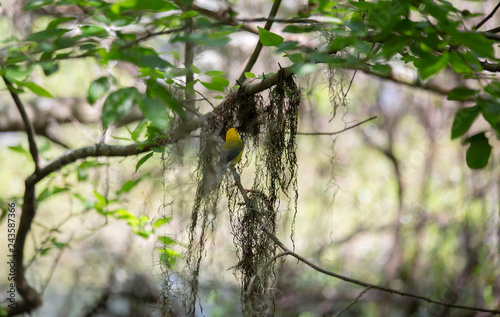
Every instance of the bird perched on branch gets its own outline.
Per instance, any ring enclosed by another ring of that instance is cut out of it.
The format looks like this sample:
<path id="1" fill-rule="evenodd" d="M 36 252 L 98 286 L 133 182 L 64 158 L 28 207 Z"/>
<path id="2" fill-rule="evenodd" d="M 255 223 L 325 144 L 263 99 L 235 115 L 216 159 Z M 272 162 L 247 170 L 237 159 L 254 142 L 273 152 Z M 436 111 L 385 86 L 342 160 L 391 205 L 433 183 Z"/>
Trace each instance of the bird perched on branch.
<path id="1" fill-rule="evenodd" d="M 226 139 L 221 152 L 219 162 L 219 168 L 222 173 L 226 171 L 228 167 L 234 168 L 235 166 L 241 159 L 244 147 L 243 143 L 238 133 L 235 128 L 230 128 L 226 134 Z"/>

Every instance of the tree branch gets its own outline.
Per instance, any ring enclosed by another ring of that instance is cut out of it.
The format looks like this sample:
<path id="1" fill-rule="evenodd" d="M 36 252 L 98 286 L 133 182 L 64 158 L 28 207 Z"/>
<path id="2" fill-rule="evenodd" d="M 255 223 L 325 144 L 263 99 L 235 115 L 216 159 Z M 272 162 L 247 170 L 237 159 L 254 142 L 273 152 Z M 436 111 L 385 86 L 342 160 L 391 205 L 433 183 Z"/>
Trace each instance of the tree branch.
<path id="1" fill-rule="evenodd" d="M 2 77 L 16 105 L 19 111 L 25 126 L 26 131 L 28 139 L 30 152 L 33 158 L 35 165 L 35 174 L 40 168 L 40 159 L 35 139 L 35 131 L 33 126 L 26 112 L 25 108 L 18 95 L 13 85 L 4 74 Z"/>
<path id="2" fill-rule="evenodd" d="M 341 130 L 333 132 L 313 132 L 311 133 L 297 132 L 297 135 L 334 135 L 339 134 L 346 131 L 354 128 L 360 125 L 375 119 L 377 118 L 377 116 L 373 116 L 369 118 L 355 124 L 351 126 L 345 128 Z"/>
<path id="3" fill-rule="evenodd" d="M 296 18 L 288 19 L 270 18 L 266 18 L 263 17 L 259 18 L 236 18 L 233 20 L 240 22 L 267 22 L 269 21 L 279 23 L 288 23 L 292 24 L 303 23 L 317 24 L 321 24 L 322 22 L 312 19 Z"/>
<path id="4" fill-rule="evenodd" d="M 488 16 L 487 16 L 474 27 L 473 26 L 473 30 L 477 30 L 478 29 L 488 21 L 495 13 L 500 7 L 500 2 L 499 2 Z"/>
<path id="5" fill-rule="evenodd" d="M 402 84 L 410 87 L 419 88 L 433 92 L 438 94 L 447 96 L 451 90 L 441 87 L 434 83 L 423 83 L 419 81 L 410 82 L 396 77 L 394 73 L 392 72 L 384 74 L 375 72 L 365 65 L 356 67 L 352 67 L 352 69 L 356 69 L 360 70 L 365 73 L 371 75 L 376 76 L 382 79 L 387 80 L 394 82 L 398 84 Z"/>
<path id="6" fill-rule="evenodd" d="M 240 76 L 238 80 L 239 83 L 244 83 L 245 79 L 246 81 L 245 73 L 250 71 L 256 62 L 261 51 L 263 46 L 259 39 L 254 50 L 249 60 Z M 273 23 L 272 19 L 275 17 L 281 3 L 281 0 L 275 0 L 269 14 L 268 20 L 265 25 L 264 29 L 269 31 Z"/>
<path id="7" fill-rule="evenodd" d="M 343 313 L 348 310 L 356 303 L 357 303 L 366 292 L 372 288 L 371 286 L 368 286 L 346 307 L 337 313 L 334 317 L 338 317 Z"/>
<path id="8" fill-rule="evenodd" d="M 481 61 L 480 63 L 484 70 L 491 72 L 500 72 L 500 64 L 490 63 L 486 61 Z"/>
<path id="9" fill-rule="evenodd" d="M 286 253 L 294 257 L 299 261 L 302 262 L 315 270 L 326 275 L 334 277 L 343 281 L 362 286 L 366 288 L 373 288 L 384 292 L 417 299 L 431 303 L 452 308 L 474 311 L 486 312 L 500 315 L 500 310 L 494 310 L 477 307 L 450 304 L 427 297 L 409 293 L 390 288 L 368 283 L 338 274 L 324 269 L 318 266 L 291 250 L 276 237 L 269 229 L 259 216 L 255 210 L 253 210 L 254 216 L 256 220 L 261 226 L 261 228 L 268 237 L 280 248 Z M 234 168 L 231 171 L 237 186 L 246 204 L 249 205 L 249 200 L 246 191 L 241 183 L 239 175 Z"/>
<path id="10" fill-rule="evenodd" d="M 225 22 L 227 24 L 233 26 L 237 26 L 240 24 L 239 23 L 232 19 L 231 16 L 231 11 L 229 10 L 225 10 L 213 11 L 200 7 L 196 4 L 193 4 L 193 10 L 197 11 L 205 16 L 213 18 L 219 21 Z M 252 27 L 245 25 L 241 25 L 240 28 L 251 33 L 258 35 L 258 30 Z"/>

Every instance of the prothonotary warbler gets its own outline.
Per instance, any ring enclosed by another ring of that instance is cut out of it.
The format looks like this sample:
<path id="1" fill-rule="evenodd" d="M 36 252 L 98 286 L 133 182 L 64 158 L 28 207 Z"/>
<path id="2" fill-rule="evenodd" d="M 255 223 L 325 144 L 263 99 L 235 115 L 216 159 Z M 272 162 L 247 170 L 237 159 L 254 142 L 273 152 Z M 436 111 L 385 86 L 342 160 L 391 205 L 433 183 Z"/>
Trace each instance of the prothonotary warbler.
<path id="1" fill-rule="evenodd" d="M 243 143 L 238 133 L 235 128 L 230 128 L 226 134 L 226 139 L 221 152 L 219 162 L 219 167 L 221 170 L 221 172 L 225 172 L 228 167 L 234 168 L 234 167 L 241 159 L 244 147 Z"/>

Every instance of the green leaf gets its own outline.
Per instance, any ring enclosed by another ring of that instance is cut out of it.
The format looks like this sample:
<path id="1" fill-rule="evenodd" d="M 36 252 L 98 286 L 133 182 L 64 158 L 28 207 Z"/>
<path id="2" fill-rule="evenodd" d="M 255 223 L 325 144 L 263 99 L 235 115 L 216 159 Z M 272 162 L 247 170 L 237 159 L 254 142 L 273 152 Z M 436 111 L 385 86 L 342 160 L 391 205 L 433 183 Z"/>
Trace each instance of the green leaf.
<path id="1" fill-rule="evenodd" d="M 224 36 L 217 34 L 212 34 L 205 32 L 198 32 L 196 33 L 192 33 L 187 36 L 183 36 L 177 35 L 172 41 L 172 43 L 179 42 L 193 42 L 199 45 L 204 45 L 212 47 L 218 47 L 226 45 L 230 40 L 229 36 Z"/>
<path id="2" fill-rule="evenodd" d="M 90 85 L 87 94 L 87 99 L 90 104 L 94 104 L 97 100 L 104 96 L 111 87 L 111 86 L 107 77 L 102 77 L 93 81 Z"/>
<path id="3" fill-rule="evenodd" d="M 60 250 L 64 248 L 69 246 L 69 244 L 67 243 L 62 243 L 57 241 L 56 238 L 52 238 L 50 241 L 56 248 Z"/>
<path id="4" fill-rule="evenodd" d="M 287 50 L 291 50 L 296 48 L 298 46 L 298 42 L 296 41 L 286 41 L 284 42 L 278 46 L 276 51 L 279 53 L 279 52 L 283 52 Z"/>
<path id="5" fill-rule="evenodd" d="M 284 39 L 280 36 L 276 34 L 266 30 L 260 27 L 258 27 L 259 33 L 259 39 L 263 46 L 278 46 L 283 43 Z"/>
<path id="6" fill-rule="evenodd" d="M 94 197 L 95 197 L 97 202 L 96 205 L 100 205 L 98 206 L 103 207 L 107 205 L 107 199 L 96 191 L 95 189 L 94 191 Z"/>
<path id="7" fill-rule="evenodd" d="M 494 100 L 490 100 L 478 99 L 478 101 L 477 102 L 481 109 L 482 114 L 486 121 L 500 134 L 500 103 L 497 102 L 499 101 Z"/>
<path id="8" fill-rule="evenodd" d="M 165 107 L 159 102 L 152 98 L 146 97 L 141 99 L 139 103 L 139 107 L 141 111 L 146 118 L 151 121 L 157 126 L 161 129 L 166 130 L 168 126 L 170 120 Z"/>
<path id="9" fill-rule="evenodd" d="M 99 26 L 95 25 L 89 25 L 85 26 L 81 26 L 80 29 L 82 33 L 82 35 L 89 37 L 92 36 L 103 38 L 107 36 L 108 36 L 108 32 L 103 28 Z"/>
<path id="10" fill-rule="evenodd" d="M 317 63 L 331 63 L 336 61 L 337 59 L 329 54 L 323 53 L 311 53 L 309 56 L 310 60 Z"/>
<path id="11" fill-rule="evenodd" d="M 496 43 L 492 40 L 486 38 L 484 34 L 479 32 L 453 32 L 452 37 L 452 44 L 460 44 L 470 48 L 473 52 L 483 57 L 494 58 L 494 49 L 493 45 Z"/>
<path id="12" fill-rule="evenodd" d="M 296 53 L 292 54 L 288 54 L 284 56 L 287 57 L 288 57 L 292 63 L 296 64 L 301 63 L 303 63 L 305 60 L 302 54 L 300 53 Z"/>
<path id="13" fill-rule="evenodd" d="M 225 78 L 221 76 L 213 76 L 211 82 L 214 84 L 220 85 L 224 87 L 227 87 L 229 85 L 229 81 Z"/>
<path id="14" fill-rule="evenodd" d="M 395 53 L 399 52 L 407 45 L 408 39 L 405 37 L 394 35 L 387 39 L 387 40 L 382 47 L 382 53 L 386 60 L 389 60 Z"/>
<path id="15" fill-rule="evenodd" d="M 489 94 L 495 98 L 500 98 L 500 82 L 492 81 L 490 84 L 485 87 L 484 86 L 484 91 Z"/>
<path id="16" fill-rule="evenodd" d="M 244 73 L 245 77 L 246 78 L 255 78 L 255 74 L 250 72 L 246 72 Z"/>
<path id="17" fill-rule="evenodd" d="M 95 208 L 95 203 L 84 197 L 83 195 L 77 193 L 72 195 L 82 203 L 85 208 L 86 211 L 90 210 L 94 208 Z"/>
<path id="18" fill-rule="evenodd" d="M 192 11 L 187 11 L 182 13 L 180 16 L 180 18 L 190 18 L 195 17 L 199 15 L 199 12 L 198 11 L 190 10 Z"/>
<path id="19" fill-rule="evenodd" d="M 312 73 L 317 71 L 318 69 L 319 71 L 319 67 L 317 64 L 307 63 L 302 63 L 300 64 L 296 64 L 291 67 L 292 72 L 293 72 L 299 76 L 305 76 Z"/>
<path id="20" fill-rule="evenodd" d="M 49 76 L 53 74 L 59 70 L 59 64 L 56 62 L 46 61 L 40 63 L 41 66 L 45 75 L 45 76 Z"/>
<path id="21" fill-rule="evenodd" d="M 193 64 L 190 66 L 190 68 L 193 73 L 200 74 L 201 72 L 201 70 Z"/>
<path id="22" fill-rule="evenodd" d="M 153 226 L 155 229 L 165 224 L 166 224 L 171 221 L 172 218 L 170 217 L 162 217 L 164 218 L 160 218 L 154 221 Z"/>
<path id="23" fill-rule="evenodd" d="M 465 58 L 461 53 L 455 52 L 451 52 L 449 55 L 449 61 L 450 65 L 455 72 L 461 74 L 470 74 L 473 72 L 471 68 L 468 64 L 466 59 Z"/>
<path id="24" fill-rule="evenodd" d="M 224 92 L 224 86 L 223 86 L 219 84 L 203 82 L 204 81 L 200 81 L 201 84 L 208 89 L 211 90 L 222 92 Z"/>
<path id="25" fill-rule="evenodd" d="M 53 248 L 47 247 L 49 248 L 42 248 L 40 251 L 40 255 L 43 256 L 48 254 L 48 252 Z"/>
<path id="26" fill-rule="evenodd" d="M 20 67 L 12 65 L 10 65 L 5 68 L 5 76 L 10 80 L 14 82 L 19 81 L 25 80 L 31 73 L 33 71 L 33 67 L 30 66 L 26 67 Z"/>
<path id="27" fill-rule="evenodd" d="M 40 202 L 52 196 L 62 192 L 66 192 L 69 191 L 69 188 L 65 187 L 52 186 L 54 187 L 48 187 L 43 190 L 39 195 L 37 199 L 38 201 L 39 202 Z"/>
<path id="28" fill-rule="evenodd" d="M 146 129 L 146 137 L 148 140 L 152 140 L 157 138 L 161 138 L 163 137 L 163 133 L 162 130 L 157 127 L 153 124 L 152 123 L 148 125 Z"/>
<path id="29" fill-rule="evenodd" d="M 465 141 L 470 144 L 468 151 L 467 149 L 466 157 L 466 161 L 468 166 L 472 169 L 479 169 L 483 168 L 487 165 L 492 149 L 484 132 L 475 135 Z"/>
<path id="30" fill-rule="evenodd" d="M 116 194 L 118 195 L 122 193 L 127 193 L 139 183 L 142 179 L 143 178 L 139 178 L 135 180 L 129 180 L 118 190 Z"/>
<path id="31" fill-rule="evenodd" d="M 451 136 L 451 140 L 461 136 L 466 132 L 467 132 L 479 113 L 480 107 L 475 105 L 474 107 L 464 108 L 457 112 L 454 119 L 452 127 Z"/>
<path id="32" fill-rule="evenodd" d="M 25 39 L 26 41 L 39 42 L 57 38 L 70 31 L 70 29 L 47 29 L 42 31 L 34 33 L 30 35 Z"/>
<path id="33" fill-rule="evenodd" d="M 62 23 L 63 23 L 75 20 L 77 18 L 75 17 L 58 17 L 60 18 L 53 19 L 48 25 L 46 29 L 55 29 Z M 51 2 L 50 0 L 49 2 Z"/>
<path id="34" fill-rule="evenodd" d="M 165 245 L 170 245 L 177 244 L 177 241 L 169 237 L 165 236 L 160 236 L 159 238 L 158 236 L 158 241 Z"/>
<path id="35" fill-rule="evenodd" d="M 112 123 L 122 118 L 128 114 L 131 110 L 134 105 L 136 99 L 139 94 L 135 87 L 130 87 L 128 88 L 124 88 L 114 92 L 109 95 L 104 103 L 102 111 L 102 123 L 105 130 L 111 123 Z"/>
<path id="36" fill-rule="evenodd" d="M 224 76 L 226 73 L 223 71 L 215 70 L 211 70 L 213 71 L 207 71 L 205 74 L 208 76 Z"/>
<path id="37" fill-rule="evenodd" d="M 440 56 L 434 57 L 436 56 L 428 55 L 422 57 L 418 60 L 413 63 L 419 69 L 420 73 L 420 77 L 424 80 L 438 73 L 446 67 L 448 63 L 448 53 L 444 53 Z"/>
<path id="38" fill-rule="evenodd" d="M 372 66 L 373 71 L 380 74 L 388 76 L 389 75 L 392 73 L 392 69 L 390 65 L 378 64 L 376 64 Z"/>
<path id="39" fill-rule="evenodd" d="M 120 60 L 132 63 L 140 67 L 151 68 L 166 68 L 172 65 L 161 58 L 155 50 L 148 48 L 140 46 L 136 46 L 123 48 L 124 40 L 120 38 L 120 40 L 115 41 L 111 50 L 107 52 L 102 53 L 103 61 L 116 60 Z M 130 39 L 126 39 L 126 41 L 130 41 Z"/>
<path id="40" fill-rule="evenodd" d="M 26 82 L 22 83 L 22 85 L 29 89 L 34 93 L 40 96 L 49 98 L 53 98 L 53 97 L 48 91 L 34 83 L 30 82 Z"/>
<path id="41" fill-rule="evenodd" d="M 116 14 L 120 14 L 125 11 L 140 11 L 144 10 L 156 12 L 167 11 L 178 9 L 172 2 L 164 0 L 146 0 L 148 1 L 140 0 L 126 0 L 121 2 L 114 4 L 110 8 L 112 12 Z"/>
<path id="42" fill-rule="evenodd" d="M 20 153 L 27 157 L 28 159 L 32 160 L 32 157 L 30 151 L 22 146 L 23 145 L 20 145 L 16 146 L 9 146 L 8 148 L 13 151 Z"/>
<path id="43" fill-rule="evenodd" d="M 113 217 L 117 219 L 121 219 L 126 221 L 128 225 L 132 228 L 132 230 L 136 233 L 139 228 L 140 224 L 140 221 L 137 216 L 134 215 L 134 214 L 127 210 L 123 209 L 120 209 L 113 212 Z"/>
<path id="44" fill-rule="evenodd" d="M 144 119 L 138 123 L 136 127 L 130 134 L 131 134 L 131 138 L 133 141 L 137 141 L 140 136 L 145 129 L 148 121 Z"/>
<path id="45" fill-rule="evenodd" d="M 169 108 L 179 116 L 179 117 L 184 118 L 186 117 L 186 113 L 184 109 L 178 100 L 167 90 L 165 86 L 158 83 L 156 81 L 148 80 L 147 84 L 148 86 L 148 92 L 151 97 L 159 97 L 167 106 Z"/>
<path id="46" fill-rule="evenodd" d="M 23 11 L 34 10 L 38 9 L 46 5 L 52 4 L 53 2 L 53 0 L 29 0 L 23 7 Z"/>
<path id="47" fill-rule="evenodd" d="M 447 99 L 450 100 L 466 100 L 475 95 L 478 91 L 478 90 L 471 89 L 466 87 L 457 87 L 452 90 L 448 95 Z"/>
<path id="48" fill-rule="evenodd" d="M 302 26 L 298 25 L 287 25 L 282 31 L 286 33 L 296 33 L 294 34 L 301 33 L 307 33 L 315 31 L 319 29 L 319 27 L 314 25 L 306 25 Z"/>
<path id="49" fill-rule="evenodd" d="M 140 159 L 136 165 L 135 173 L 136 172 L 137 172 L 140 167 L 149 159 L 153 156 L 153 152 L 150 153 L 144 156 Z"/>

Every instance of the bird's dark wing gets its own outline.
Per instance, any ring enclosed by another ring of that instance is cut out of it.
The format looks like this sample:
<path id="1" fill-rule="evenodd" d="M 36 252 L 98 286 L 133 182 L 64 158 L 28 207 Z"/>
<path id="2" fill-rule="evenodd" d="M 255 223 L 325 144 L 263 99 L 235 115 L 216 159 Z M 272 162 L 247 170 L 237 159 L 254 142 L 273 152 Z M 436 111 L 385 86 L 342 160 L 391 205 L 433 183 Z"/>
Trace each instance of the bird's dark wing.
<path id="1" fill-rule="evenodd" d="M 228 149 L 223 149 L 220 155 L 219 164 L 227 164 L 237 157 L 243 149 L 243 146 L 239 146 Z"/>

